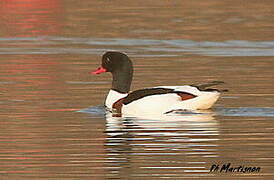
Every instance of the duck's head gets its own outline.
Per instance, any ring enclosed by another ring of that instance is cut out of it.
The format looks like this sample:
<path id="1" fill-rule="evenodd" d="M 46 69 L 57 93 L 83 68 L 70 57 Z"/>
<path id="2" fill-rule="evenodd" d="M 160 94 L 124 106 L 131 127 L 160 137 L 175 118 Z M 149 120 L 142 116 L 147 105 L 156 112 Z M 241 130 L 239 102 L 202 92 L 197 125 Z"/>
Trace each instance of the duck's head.
<path id="1" fill-rule="evenodd" d="M 129 71 L 133 69 L 132 67 L 132 63 L 128 56 L 127 55 L 120 52 L 111 51 L 109 52 L 105 52 L 107 53 L 103 54 L 102 59 L 101 68 L 100 66 L 97 70 L 90 72 L 93 74 L 100 74 L 106 72 L 116 73 L 118 72 Z"/>
<path id="2" fill-rule="evenodd" d="M 123 93 L 129 92 L 130 87 L 132 79 L 133 72 L 133 68 L 132 63 L 128 56 L 126 54 L 119 52 L 111 51 L 104 54 L 103 53 L 101 67 L 94 71 L 90 72 L 92 74 L 100 74 L 106 72 L 110 72 L 113 76 L 112 89 L 116 90 Z"/>

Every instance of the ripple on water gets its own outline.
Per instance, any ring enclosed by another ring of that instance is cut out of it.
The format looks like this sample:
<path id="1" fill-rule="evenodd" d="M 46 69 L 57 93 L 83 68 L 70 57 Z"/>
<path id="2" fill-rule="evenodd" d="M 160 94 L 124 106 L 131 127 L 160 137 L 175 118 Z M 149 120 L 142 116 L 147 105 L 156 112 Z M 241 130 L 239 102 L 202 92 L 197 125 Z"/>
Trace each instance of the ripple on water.
<path id="1" fill-rule="evenodd" d="M 77 112 L 86 113 L 91 114 L 89 115 L 100 116 L 104 116 L 106 113 L 104 105 L 97 105 L 99 106 L 94 106 L 87 108 L 77 111 Z"/>
<path id="2" fill-rule="evenodd" d="M 104 106 L 96 106 L 79 111 L 84 113 L 88 113 L 92 116 L 100 116 L 107 121 L 105 129 L 106 139 L 105 145 L 107 150 L 108 157 L 114 161 L 108 165 L 112 167 L 118 166 L 121 167 L 127 167 L 127 163 L 131 163 L 133 161 L 149 161 L 149 164 L 136 163 L 136 175 L 144 174 L 151 174 L 156 173 L 164 176 L 161 172 L 169 173 L 166 177 L 179 175 L 178 169 L 181 169 L 180 173 L 189 173 L 198 172 L 207 177 L 210 165 L 208 163 L 220 158 L 222 155 L 220 143 L 222 135 L 219 122 L 217 116 L 249 116 L 274 117 L 274 108 L 260 107 L 220 108 L 204 111 L 177 111 L 172 114 L 161 116 L 133 117 L 112 117 L 111 114 L 106 113 Z M 121 157 L 124 160 L 121 165 Z M 129 158 L 131 162 L 127 161 Z M 165 166 L 165 161 L 167 165 Z"/>
<path id="3" fill-rule="evenodd" d="M 241 107 L 237 108 L 216 108 L 209 111 L 176 111 L 171 114 L 169 114 L 169 118 L 171 116 L 184 116 L 189 115 L 194 116 L 205 115 L 212 114 L 210 115 L 229 116 L 246 116 L 251 117 L 249 116 L 258 117 L 274 117 L 274 108 L 268 107 Z M 105 115 L 106 113 L 105 109 L 103 105 L 99 105 L 101 106 L 95 106 L 91 107 L 78 111 L 79 112 L 88 113 L 92 115 Z"/>
<path id="4" fill-rule="evenodd" d="M 238 108 L 218 108 L 216 109 L 216 113 L 221 116 L 235 116 L 252 117 L 274 117 L 274 108 L 268 107 L 242 107 Z"/>
<path id="5" fill-rule="evenodd" d="M 82 81 L 66 81 L 66 83 L 71 84 L 109 84 L 109 82 L 105 81 L 90 81 L 86 82 Z"/>
<path id="6" fill-rule="evenodd" d="M 274 56 L 274 42 L 270 41 L 242 41 L 238 40 L 218 42 L 210 41 L 196 41 L 183 39 L 177 40 L 144 39 L 107 38 L 72 38 L 49 36 L 42 37 L 24 38 L 0 38 L 0 42 L 4 42 L 7 44 L 13 45 L 14 47 L 5 48 L 5 47 L 0 48 L 0 54 L 80 54 L 93 54 L 97 55 L 109 50 L 125 51 L 135 57 L 139 57 L 138 52 L 145 51 L 145 57 L 159 57 L 157 56 L 165 57 L 176 56 L 169 53 L 176 53 L 178 57 L 181 53 L 191 53 L 200 55 L 215 56 L 237 56 L 241 57 L 246 56 Z M 64 48 L 59 46 L 53 47 L 51 46 L 54 45 L 70 45 L 72 46 Z M 26 48 L 25 46 L 19 47 L 26 44 L 35 46 L 35 47 Z M 85 48 L 74 47 L 75 44 L 80 45 L 85 45 Z M 111 46 L 111 48 L 104 48 L 107 46 Z M 51 47 L 47 47 L 49 44 Z"/>

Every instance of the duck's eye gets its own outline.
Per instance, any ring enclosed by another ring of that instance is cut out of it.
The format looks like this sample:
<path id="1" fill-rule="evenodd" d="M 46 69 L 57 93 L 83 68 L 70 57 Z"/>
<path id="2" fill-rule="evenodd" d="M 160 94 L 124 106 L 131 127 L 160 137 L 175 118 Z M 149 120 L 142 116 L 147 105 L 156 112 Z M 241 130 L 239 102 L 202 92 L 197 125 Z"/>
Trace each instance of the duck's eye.
<path id="1" fill-rule="evenodd" d="M 102 63 L 102 67 L 107 68 L 105 69 L 110 69 L 112 65 L 112 62 L 110 58 L 109 57 L 105 57 L 103 62 Z"/>

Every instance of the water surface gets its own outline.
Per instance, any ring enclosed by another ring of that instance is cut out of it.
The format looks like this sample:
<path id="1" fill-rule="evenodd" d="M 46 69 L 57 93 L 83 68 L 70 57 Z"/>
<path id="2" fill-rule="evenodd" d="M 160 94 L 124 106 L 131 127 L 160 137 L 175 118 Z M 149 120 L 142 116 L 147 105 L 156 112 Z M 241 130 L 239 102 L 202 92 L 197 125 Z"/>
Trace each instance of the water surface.
<path id="1" fill-rule="evenodd" d="M 262 178 L 271 179 L 273 175 L 273 139 L 274 97 L 273 70 L 274 65 L 273 12 L 273 1 L 253 1 L 249 4 L 230 1 L 207 0 L 202 2 L 190 1 L 148 1 L 144 2 L 122 1 L 69 1 L 2 0 L 0 8 L 0 72 L 1 76 L 0 83 L 0 179 L 151 179 L 168 178 L 172 179 L 205 177 L 209 179 L 229 177 L 242 178 Z M 225 81 L 224 89 L 228 89 L 212 109 L 207 111 L 181 112 L 166 116 L 150 117 L 129 117 L 115 118 L 106 113 L 102 105 L 111 83 L 111 75 L 90 76 L 88 72 L 97 68 L 100 64 L 101 55 L 110 49 L 127 53 L 133 61 L 135 70 L 132 89 L 165 85 L 176 85 L 191 84 L 215 80 Z M 261 167 L 260 173 L 229 173 L 209 172 L 212 164 L 230 163 L 234 166 L 251 166 Z"/>

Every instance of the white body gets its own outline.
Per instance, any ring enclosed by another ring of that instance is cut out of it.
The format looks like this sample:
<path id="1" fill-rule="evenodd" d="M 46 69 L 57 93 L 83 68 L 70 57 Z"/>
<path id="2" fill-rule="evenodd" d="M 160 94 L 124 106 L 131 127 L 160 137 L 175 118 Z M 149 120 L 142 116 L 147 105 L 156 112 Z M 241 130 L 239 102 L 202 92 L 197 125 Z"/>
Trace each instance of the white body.
<path id="1" fill-rule="evenodd" d="M 194 95 L 198 97 L 186 100 L 181 100 L 181 97 L 174 93 L 165 94 L 159 95 L 151 95 L 134 101 L 126 105 L 123 105 L 122 110 L 122 115 L 133 115 L 156 114 L 163 114 L 170 111 L 175 110 L 181 109 L 190 110 L 199 110 L 208 109 L 212 107 L 214 103 L 219 99 L 220 93 L 216 91 L 200 91 L 195 87 L 186 85 L 184 86 L 160 86 L 154 88 L 166 88 L 173 89 L 177 91 L 186 92 Z M 119 93 L 113 90 L 110 90 L 106 99 L 105 105 L 111 110 L 113 104 L 120 99 L 127 96 L 129 94 L 123 93 L 125 94 Z"/>

